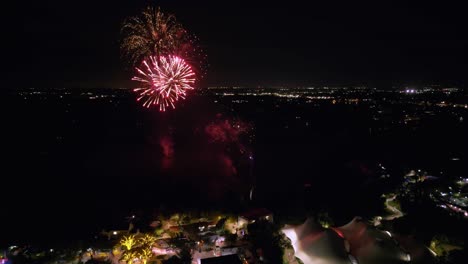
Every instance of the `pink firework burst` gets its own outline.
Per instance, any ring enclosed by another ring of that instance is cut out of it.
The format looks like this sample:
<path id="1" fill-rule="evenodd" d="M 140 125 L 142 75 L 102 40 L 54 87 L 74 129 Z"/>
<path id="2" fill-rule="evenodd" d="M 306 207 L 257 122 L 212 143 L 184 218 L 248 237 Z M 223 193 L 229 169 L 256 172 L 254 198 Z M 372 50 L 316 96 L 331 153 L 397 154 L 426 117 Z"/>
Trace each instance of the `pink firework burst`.
<path id="1" fill-rule="evenodd" d="M 185 62 L 185 60 L 176 56 L 171 55 L 167 56 L 150 56 L 149 64 L 145 59 L 143 62 L 144 68 L 142 69 L 136 68 L 139 75 L 132 78 L 134 80 L 143 84 L 143 86 L 133 90 L 139 94 L 137 101 L 143 100 L 143 106 L 148 108 L 152 105 L 159 105 L 159 110 L 164 112 L 168 106 L 175 108 L 175 102 L 179 100 L 179 98 L 185 99 L 188 90 L 194 89 L 194 85 L 196 78 L 195 74 L 190 65 Z"/>

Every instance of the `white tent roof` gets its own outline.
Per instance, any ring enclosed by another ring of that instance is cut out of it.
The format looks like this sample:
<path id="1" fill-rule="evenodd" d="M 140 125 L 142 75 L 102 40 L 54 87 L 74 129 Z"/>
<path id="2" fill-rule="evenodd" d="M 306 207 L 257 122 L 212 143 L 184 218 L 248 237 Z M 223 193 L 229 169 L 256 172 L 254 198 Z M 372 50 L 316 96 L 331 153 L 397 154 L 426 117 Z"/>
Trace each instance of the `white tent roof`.
<path id="1" fill-rule="evenodd" d="M 340 227 L 329 229 L 324 229 L 311 218 L 307 219 L 302 225 L 296 226 L 287 226 L 283 229 L 283 233 L 290 238 L 292 244 L 295 251 L 295 256 L 299 258 L 306 264 L 347 264 L 354 263 L 365 264 L 408 263 L 410 256 L 405 252 L 388 232 L 382 231 L 370 226 L 360 218 L 356 217 L 352 221 L 345 225 Z"/>
<path id="2" fill-rule="evenodd" d="M 299 258 L 306 264 L 349 264 L 350 262 L 344 247 L 343 240 L 333 231 L 324 229 L 313 220 L 314 219 L 308 218 L 304 224 L 297 226 L 287 226 L 283 229 L 283 233 L 290 238 L 295 251 L 295 255 Z"/>
<path id="3" fill-rule="evenodd" d="M 350 246 L 350 254 L 356 258 L 360 264 L 372 264 L 377 263 L 381 264 L 392 263 L 407 263 L 409 260 L 409 256 L 399 245 L 390 233 L 376 229 L 375 227 L 367 225 L 369 224 L 357 216 L 352 221 L 345 225 L 337 228 L 336 229 L 340 231 L 348 242 Z"/>

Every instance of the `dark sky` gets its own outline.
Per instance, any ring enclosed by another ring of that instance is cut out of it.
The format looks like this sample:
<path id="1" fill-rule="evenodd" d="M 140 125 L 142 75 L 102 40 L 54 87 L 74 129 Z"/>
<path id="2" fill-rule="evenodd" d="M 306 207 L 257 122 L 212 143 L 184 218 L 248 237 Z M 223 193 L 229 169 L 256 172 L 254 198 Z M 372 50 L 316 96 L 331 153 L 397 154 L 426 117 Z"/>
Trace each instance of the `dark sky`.
<path id="1" fill-rule="evenodd" d="M 209 70 L 204 85 L 283 85 L 333 83 L 341 84 L 364 83 L 450 83 L 463 84 L 467 82 L 468 37 L 468 19 L 465 14 L 465 6 L 447 1 L 412 3 L 399 3 L 395 1 L 377 1 L 373 3 L 354 1 L 280 1 L 276 4 L 269 1 L 186 1 L 175 0 L 157 1 L 19 1 L 14 7 L 2 8 L 7 20 L 5 24 L 9 36 L 4 54 L 8 66 L 7 81 L 12 86 L 77 87 L 129 87 L 131 72 L 127 71 L 119 55 L 119 29 L 125 17 L 135 14 L 148 3 L 154 3 L 162 7 L 163 11 L 173 13 L 187 29 L 198 36 L 208 56 Z"/>

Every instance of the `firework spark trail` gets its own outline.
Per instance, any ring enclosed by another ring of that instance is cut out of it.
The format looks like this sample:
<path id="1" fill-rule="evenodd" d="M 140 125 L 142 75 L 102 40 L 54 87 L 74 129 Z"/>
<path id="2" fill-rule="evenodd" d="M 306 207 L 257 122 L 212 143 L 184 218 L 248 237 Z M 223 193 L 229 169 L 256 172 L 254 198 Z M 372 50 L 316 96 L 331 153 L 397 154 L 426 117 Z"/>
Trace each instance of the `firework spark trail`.
<path id="1" fill-rule="evenodd" d="M 192 90 L 196 79 L 195 74 L 190 66 L 182 59 L 176 56 L 171 55 L 167 56 L 150 56 L 150 63 L 143 61 L 144 69 L 136 68 L 137 72 L 140 76 L 136 76 L 131 79 L 142 83 L 143 87 L 133 89 L 140 94 L 136 101 L 139 101 L 143 99 L 143 106 L 148 108 L 152 105 L 159 105 L 160 111 L 165 111 L 168 106 L 175 108 L 175 102 L 179 100 L 179 98 L 185 99 L 188 90 Z"/>

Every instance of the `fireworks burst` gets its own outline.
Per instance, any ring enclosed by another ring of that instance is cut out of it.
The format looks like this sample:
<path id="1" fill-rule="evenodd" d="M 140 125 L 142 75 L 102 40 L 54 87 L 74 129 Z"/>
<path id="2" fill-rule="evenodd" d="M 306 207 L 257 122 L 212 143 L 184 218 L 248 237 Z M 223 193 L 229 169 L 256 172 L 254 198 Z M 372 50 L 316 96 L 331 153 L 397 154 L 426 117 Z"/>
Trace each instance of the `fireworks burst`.
<path id="1" fill-rule="evenodd" d="M 149 56 L 157 56 L 176 55 L 186 60 L 197 57 L 202 56 L 203 52 L 197 45 L 197 38 L 188 33 L 176 19 L 174 15 L 163 13 L 159 7 L 148 6 L 137 16 L 126 19 L 122 27 L 121 32 L 123 37 L 121 45 L 122 55 L 135 65 L 139 63 Z"/>
<path id="2" fill-rule="evenodd" d="M 190 66 L 182 59 L 176 56 L 171 55 L 167 56 L 149 56 L 150 60 L 149 64 L 146 60 L 143 61 L 144 69 L 135 68 L 139 75 L 131 79 L 142 83 L 145 86 L 133 90 L 139 93 L 138 101 L 143 100 L 143 107 L 149 107 L 152 105 L 159 105 L 160 111 L 165 111 L 168 106 L 175 108 L 174 103 L 179 100 L 179 98 L 185 99 L 187 90 L 192 90 L 195 82 L 195 74 Z"/>

